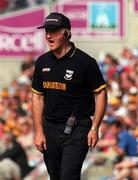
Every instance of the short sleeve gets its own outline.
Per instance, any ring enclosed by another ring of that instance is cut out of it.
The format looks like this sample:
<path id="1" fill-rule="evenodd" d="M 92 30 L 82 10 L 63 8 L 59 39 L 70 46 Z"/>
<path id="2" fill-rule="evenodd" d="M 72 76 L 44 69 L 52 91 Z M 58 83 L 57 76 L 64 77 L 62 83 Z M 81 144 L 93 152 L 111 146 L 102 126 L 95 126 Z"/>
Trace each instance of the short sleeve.
<path id="1" fill-rule="evenodd" d="M 126 147 L 127 147 L 127 143 L 128 141 L 127 140 L 128 138 L 126 134 L 125 133 L 121 133 L 119 136 L 119 141 L 118 146 L 125 151 Z"/>
<path id="2" fill-rule="evenodd" d="M 43 83 L 41 69 L 39 60 L 37 60 L 35 64 L 35 68 L 33 76 L 32 85 L 32 91 L 37 94 L 42 95 L 43 95 Z"/>
<path id="3" fill-rule="evenodd" d="M 105 88 L 106 87 L 106 83 L 103 77 L 99 67 L 95 59 L 92 58 L 92 60 L 90 60 L 85 70 L 84 74 L 84 78 L 87 85 L 93 92 L 99 92 L 100 90 Z"/>

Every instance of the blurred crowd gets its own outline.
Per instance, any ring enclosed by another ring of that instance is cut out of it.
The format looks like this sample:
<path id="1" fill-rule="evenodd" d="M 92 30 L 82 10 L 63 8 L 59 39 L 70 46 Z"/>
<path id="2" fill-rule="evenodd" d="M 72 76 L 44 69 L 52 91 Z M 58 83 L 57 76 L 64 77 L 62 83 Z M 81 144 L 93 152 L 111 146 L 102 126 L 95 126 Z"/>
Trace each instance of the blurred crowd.
<path id="1" fill-rule="evenodd" d="M 98 153 L 102 153 L 102 159 L 105 163 L 106 160 L 111 162 L 114 168 L 113 173 L 113 179 L 118 180 L 123 180 L 127 178 L 134 180 L 138 180 L 138 49 L 123 48 L 120 54 L 120 57 L 117 58 L 110 54 L 104 54 L 102 58 L 99 61 L 99 65 L 106 81 L 107 81 L 108 85 L 107 89 L 108 91 L 108 103 L 106 113 L 102 122 L 100 130 L 100 140 L 97 145 L 97 149 L 96 149 Z M 99 158 L 99 156 L 96 157 Z"/>
<path id="2" fill-rule="evenodd" d="M 47 0 L 0 0 L 0 14 L 7 12 L 16 10 L 20 9 L 24 9 L 25 8 L 34 6 L 46 3 L 49 1 Z"/>
<path id="3" fill-rule="evenodd" d="M 138 50 L 136 49 L 123 48 L 120 53 L 120 57 L 115 57 L 111 54 L 105 54 L 100 58 L 98 62 L 101 70 L 107 83 L 108 97 L 108 102 L 106 114 L 100 127 L 100 139 L 94 151 L 92 149 L 91 154 L 98 154 L 91 157 L 95 162 L 101 158 L 101 163 L 109 161 L 113 164 L 113 171 L 112 178 L 119 180 L 126 178 L 130 178 L 136 180 L 138 176 L 138 104 Z M 33 145 L 33 123 L 31 111 L 31 83 L 35 61 L 32 53 L 30 53 L 21 64 L 21 70 L 19 76 L 11 82 L 9 87 L 0 89 L 0 179 L 4 180 L 4 176 L 12 176 L 13 180 L 20 180 L 36 167 L 42 159 L 41 154 L 37 151 L 35 149 Z M 5 166 L 6 168 L 8 163 L 9 164 L 8 168 L 4 175 Z"/>
<path id="4" fill-rule="evenodd" d="M 33 143 L 33 124 L 31 110 L 31 84 L 32 76 L 34 69 L 34 60 L 31 52 L 22 63 L 20 68 L 21 70 L 20 74 L 17 78 L 13 80 L 8 88 L 2 88 L 0 91 L 0 179 L 7 180 L 11 175 L 13 180 L 19 180 L 26 176 L 42 159 L 41 154 L 34 148 Z M 7 168 L 7 164 L 10 164 L 8 170 Z"/>

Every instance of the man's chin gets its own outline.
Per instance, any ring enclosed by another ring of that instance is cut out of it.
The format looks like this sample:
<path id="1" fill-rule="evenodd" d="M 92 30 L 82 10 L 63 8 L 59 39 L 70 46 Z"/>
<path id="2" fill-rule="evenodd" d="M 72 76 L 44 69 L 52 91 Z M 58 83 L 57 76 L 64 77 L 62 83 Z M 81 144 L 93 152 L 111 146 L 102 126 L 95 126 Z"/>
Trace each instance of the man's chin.
<path id="1" fill-rule="evenodd" d="M 57 49 L 54 47 L 50 47 L 52 46 L 48 47 L 51 49 L 49 50 L 55 51 Z"/>

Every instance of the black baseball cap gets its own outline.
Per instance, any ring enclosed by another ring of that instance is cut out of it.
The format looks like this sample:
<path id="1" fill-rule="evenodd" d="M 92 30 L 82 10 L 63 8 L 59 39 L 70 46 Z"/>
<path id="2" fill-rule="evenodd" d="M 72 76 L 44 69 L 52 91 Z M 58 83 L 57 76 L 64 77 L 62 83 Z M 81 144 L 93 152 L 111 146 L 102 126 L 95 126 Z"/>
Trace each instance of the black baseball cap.
<path id="1" fill-rule="evenodd" d="M 71 26 L 69 18 L 68 18 L 61 13 L 55 12 L 53 12 L 49 14 L 45 19 L 45 21 L 43 25 L 36 28 L 39 29 L 43 29 L 41 28 L 49 29 L 53 29 L 66 28 L 70 30 L 71 28 Z"/>

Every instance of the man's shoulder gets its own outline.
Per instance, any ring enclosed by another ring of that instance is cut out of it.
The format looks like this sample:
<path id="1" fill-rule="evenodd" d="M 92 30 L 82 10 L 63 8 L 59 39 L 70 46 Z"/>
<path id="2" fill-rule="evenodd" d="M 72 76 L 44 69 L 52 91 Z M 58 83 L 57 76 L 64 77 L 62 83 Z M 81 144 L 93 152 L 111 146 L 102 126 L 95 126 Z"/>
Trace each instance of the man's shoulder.
<path id="1" fill-rule="evenodd" d="M 50 51 L 47 52 L 39 56 L 36 60 L 36 64 L 43 64 L 46 59 L 48 62 L 50 55 Z"/>
<path id="2" fill-rule="evenodd" d="M 78 59 L 85 60 L 84 62 L 88 62 L 86 63 L 91 62 L 95 62 L 96 61 L 95 58 L 90 55 L 84 51 L 78 48 L 76 48 L 76 53 L 78 57 L 81 57 Z"/>
<path id="3" fill-rule="evenodd" d="M 50 56 L 50 51 L 47 52 L 39 56 L 38 59 L 40 61 Z"/>
<path id="4" fill-rule="evenodd" d="M 133 138 L 133 135 L 129 132 L 127 130 L 123 130 L 120 134 L 121 138 L 124 138 L 128 140 Z"/>

